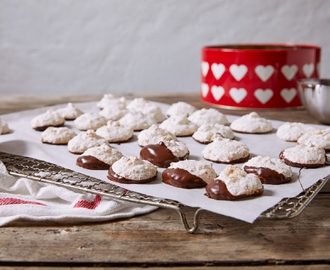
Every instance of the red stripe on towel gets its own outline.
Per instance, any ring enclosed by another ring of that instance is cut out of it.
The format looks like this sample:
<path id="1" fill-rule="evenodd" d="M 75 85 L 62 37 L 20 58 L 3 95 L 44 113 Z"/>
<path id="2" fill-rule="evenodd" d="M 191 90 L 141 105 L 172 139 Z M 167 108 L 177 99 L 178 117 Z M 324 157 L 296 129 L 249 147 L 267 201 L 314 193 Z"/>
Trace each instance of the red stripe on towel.
<path id="1" fill-rule="evenodd" d="M 74 206 L 74 208 L 81 208 L 94 209 L 100 204 L 102 197 L 100 195 L 96 195 L 94 199 L 94 201 L 90 202 L 86 200 L 79 200 Z"/>
<path id="2" fill-rule="evenodd" d="M 30 204 L 37 205 L 46 206 L 45 204 L 37 202 L 32 201 L 28 201 L 15 198 L 1 198 L 0 201 L 0 205 L 6 205 L 23 204 Z"/>

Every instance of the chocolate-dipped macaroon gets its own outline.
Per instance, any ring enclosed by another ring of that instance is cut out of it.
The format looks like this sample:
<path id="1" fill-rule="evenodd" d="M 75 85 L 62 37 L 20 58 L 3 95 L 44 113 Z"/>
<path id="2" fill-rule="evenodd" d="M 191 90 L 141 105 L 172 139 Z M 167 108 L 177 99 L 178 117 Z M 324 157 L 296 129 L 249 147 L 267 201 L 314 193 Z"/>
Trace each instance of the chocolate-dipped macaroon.
<path id="1" fill-rule="evenodd" d="M 211 143 L 210 143 L 203 149 L 202 154 L 205 159 L 218 163 L 230 164 L 237 163 L 245 162 L 249 159 L 250 155 L 250 151 L 248 147 L 243 143 L 239 141 L 233 140 L 218 137 Z"/>
<path id="2" fill-rule="evenodd" d="M 293 167 L 306 168 L 316 168 L 321 167 L 327 164 L 327 158 L 325 150 L 321 148 L 316 147 L 312 145 L 301 145 L 297 144 L 296 146 L 282 150 L 280 154 L 279 153 L 279 158 L 286 164 Z"/>
<path id="3" fill-rule="evenodd" d="M 77 158 L 76 163 L 79 166 L 87 169 L 94 170 L 107 170 L 114 162 L 118 160 L 123 156 L 121 152 L 113 148 L 107 144 L 103 144 L 100 146 L 92 147 L 86 150 L 82 155 Z"/>
<path id="4" fill-rule="evenodd" d="M 108 171 L 108 179 L 117 182 L 127 184 L 144 184 L 153 181 L 157 178 L 157 167 L 148 161 L 139 158 L 134 156 L 123 156 L 122 158 L 115 162 L 111 165 Z"/>
<path id="5" fill-rule="evenodd" d="M 164 170 L 162 174 L 162 178 L 164 183 L 175 187 L 187 189 L 200 188 L 204 187 L 216 177 L 216 173 L 210 164 L 203 161 L 189 160 L 182 160 L 184 161 L 173 162 L 168 168 Z"/>
<path id="6" fill-rule="evenodd" d="M 243 165 L 243 169 L 248 173 L 253 173 L 257 175 L 263 184 L 271 184 L 276 185 L 291 182 L 293 174 L 291 168 L 278 158 L 274 158 L 266 156 L 256 156 L 248 161 Z"/>
<path id="7" fill-rule="evenodd" d="M 173 140 L 169 141 L 162 141 L 157 144 L 150 144 L 143 147 L 140 152 L 141 159 L 147 160 L 158 167 L 165 168 L 169 167 L 172 162 L 176 162 L 178 161 L 187 159 L 189 156 L 189 151 L 186 145 L 182 142 Z"/>
<path id="8" fill-rule="evenodd" d="M 39 115 L 38 115 L 31 120 L 31 124 L 32 128 L 38 131 L 43 131 L 47 129 L 49 127 L 60 127 L 64 125 L 65 121 L 65 120 L 57 111 L 53 110 L 47 110 L 46 112 Z"/>
<path id="9" fill-rule="evenodd" d="M 262 194 L 264 189 L 263 185 L 257 175 L 253 174 L 249 174 L 245 172 L 242 168 L 236 165 L 228 165 L 220 174 L 217 178 L 210 182 L 206 187 L 206 191 L 205 195 L 211 199 L 220 200 L 236 200 L 242 198 L 254 196 L 258 196 Z"/>

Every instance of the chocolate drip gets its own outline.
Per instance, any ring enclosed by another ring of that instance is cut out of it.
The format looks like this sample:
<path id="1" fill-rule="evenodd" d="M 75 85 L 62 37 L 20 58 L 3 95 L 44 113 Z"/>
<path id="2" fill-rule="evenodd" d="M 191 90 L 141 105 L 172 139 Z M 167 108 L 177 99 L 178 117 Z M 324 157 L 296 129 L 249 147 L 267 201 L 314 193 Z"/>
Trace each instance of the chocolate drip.
<path id="1" fill-rule="evenodd" d="M 142 159 L 147 160 L 158 167 L 165 168 L 169 167 L 171 162 L 176 162 L 180 160 L 187 159 L 189 155 L 189 153 L 186 155 L 180 158 L 174 155 L 170 149 L 168 149 L 164 142 L 160 142 L 157 144 L 150 144 L 142 148 L 141 152 L 140 150 L 140 155 Z"/>
<path id="2" fill-rule="evenodd" d="M 86 169 L 95 170 L 106 170 L 108 169 L 110 165 L 100 160 L 95 157 L 90 155 L 85 155 L 87 156 L 81 156 L 77 158 L 76 163 L 77 165 Z"/>
<path id="3" fill-rule="evenodd" d="M 169 168 L 164 170 L 162 174 L 163 182 L 169 185 L 176 186 L 174 187 L 189 189 L 205 187 L 207 184 L 203 179 L 194 175 L 183 169 L 179 168 Z"/>
<path id="4" fill-rule="evenodd" d="M 117 182 L 127 184 L 143 184 L 148 183 L 156 179 L 157 177 L 157 172 L 156 175 L 152 177 L 147 179 L 137 180 L 128 179 L 124 177 L 121 176 L 113 171 L 112 167 L 110 166 L 107 177 L 108 179 Z"/>
<path id="5" fill-rule="evenodd" d="M 265 184 L 269 184 L 276 185 L 290 182 L 293 179 L 290 177 L 286 177 L 282 174 L 281 174 L 274 170 L 267 168 L 262 167 L 244 166 L 244 170 L 248 173 L 252 173 L 257 175 L 262 183 Z"/>
<path id="6" fill-rule="evenodd" d="M 261 195 L 263 192 L 263 188 L 255 191 L 255 192 L 251 194 L 233 195 L 229 192 L 227 188 L 225 183 L 221 180 L 214 180 L 206 186 L 206 191 L 205 195 L 210 198 L 217 200 L 235 200 L 246 197 L 255 196 Z"/>

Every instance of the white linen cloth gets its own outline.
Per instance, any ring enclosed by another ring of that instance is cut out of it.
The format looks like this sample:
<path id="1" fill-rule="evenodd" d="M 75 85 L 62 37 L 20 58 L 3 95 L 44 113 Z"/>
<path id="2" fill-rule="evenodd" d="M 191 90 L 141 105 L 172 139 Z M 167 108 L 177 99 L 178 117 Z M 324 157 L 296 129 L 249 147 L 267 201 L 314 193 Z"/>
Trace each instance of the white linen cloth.
<path id="1" fill-rule="evenodd" d="M 14 221 L 24 219 L 40 222 L 45 221 L 68 222 L 86 222 L 107 221 L 122 218 L 128 218 L 133 216 L 147 213 L 157 209 L 157 207 L 111 199 L 98 195 L 90 194 L 74 191 L 61 187 L 53 185 L 45 184 L 24 178 L 15 177 L 8 174 L 4 165 L 0 160 L 0 227 Z"/>

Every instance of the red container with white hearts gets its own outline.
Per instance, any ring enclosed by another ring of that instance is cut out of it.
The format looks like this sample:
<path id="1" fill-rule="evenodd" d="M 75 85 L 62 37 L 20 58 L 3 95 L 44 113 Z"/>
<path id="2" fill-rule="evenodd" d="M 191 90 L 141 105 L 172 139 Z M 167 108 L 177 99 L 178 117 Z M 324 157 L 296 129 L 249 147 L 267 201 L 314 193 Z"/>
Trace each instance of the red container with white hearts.
<path id="1" fill-rule="evenodd" d="M 302 107 L 297 88 L 297 80 L 307 78 L 319 78 L 319 71 L 321 52 L 321 48 L 316 45 L 294 44 L 239 44 L 237 45 L 229 45 L 209 46 L 202 48 L 202 54 L 201 73 L 202 77 L 201 88 L 201 98 L 204 102 L 224 108 L 237 109 L 274 109 Z"/>

